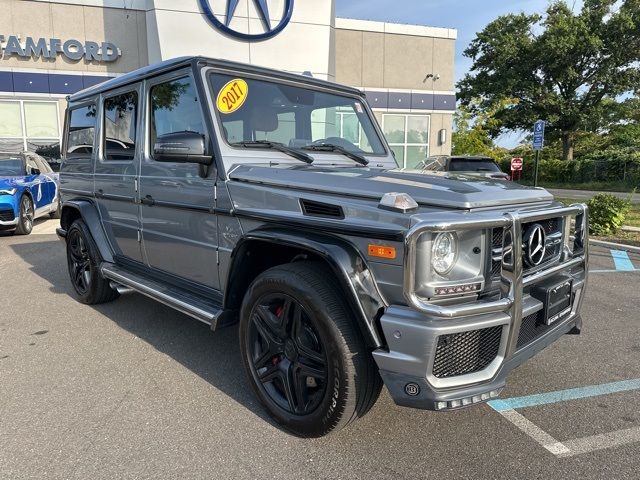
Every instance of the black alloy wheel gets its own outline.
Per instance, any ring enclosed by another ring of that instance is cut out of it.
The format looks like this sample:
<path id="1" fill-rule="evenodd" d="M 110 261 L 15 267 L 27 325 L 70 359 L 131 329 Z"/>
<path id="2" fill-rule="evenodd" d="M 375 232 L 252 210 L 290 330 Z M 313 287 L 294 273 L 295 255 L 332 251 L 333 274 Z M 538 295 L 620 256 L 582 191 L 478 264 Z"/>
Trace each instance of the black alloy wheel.
<path id="1" fill-rule="evenodd" d="M 67 238 L 68 248 L 68 259 L 69 271 L 74 288 L 79 295 L 86 295 L 90 289 L 91 283 L 91 261 L 85 240 L 80 229 L 72 229 L 68 234 Z"/>
<path id="2" fill-rule="evenodd" d="M 368 412 L 378 398 L 382 384 L 377 368 L 339 283 L 333 273 L 325 264 L 315 261 L 300 261 L 270 268 L 256 277 L 245 294 L 240 311 L 239 338 L 243 364 L 252 388 L 260 401 L 271 416 L 281 427 L 300 437 L 319 437 L 341 429 Z"/>
<path id="3" fill-rule="evenodd" d="M 294 415 L 306 415 L 315 411 L 323 398 L 327 387 L 327 362 L 326 353 L 317 333 L 310 322 L 309 315 L 301 304 L 289 295 L 281 294 L 267 294 L 260 298 L 252 310 L 249 330 L 248 355 L 252 360 L 256 374 L 268 396 L 281 408 Z"/>
<path id="4" fill-rule="evenodd" d="M 111 287 L 110 281 L 102 277 L 100 270 L 101 257 L 91 235 L 88 228 L 82 220 L 75 220 L 68 230 L 66 238 L 68 271 L 74 289 L 82 303 L 89 304 L 100 304 L 116 299 L 119 295 L 117 291 Z"/>

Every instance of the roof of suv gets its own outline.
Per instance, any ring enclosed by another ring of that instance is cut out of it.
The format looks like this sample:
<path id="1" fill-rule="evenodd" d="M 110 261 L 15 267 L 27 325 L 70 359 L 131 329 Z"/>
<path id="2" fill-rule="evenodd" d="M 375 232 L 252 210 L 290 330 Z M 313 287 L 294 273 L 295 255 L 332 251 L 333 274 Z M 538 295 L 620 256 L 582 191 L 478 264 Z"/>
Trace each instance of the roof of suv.
<path id="1" fill-rule="evenodd" d="M 283 71 L 243 63 L 198 56 L 186 56 L 171 59 L 141 68 L 80 91 L 68 97 L 68 102 L 75 102 L 128 84 L 137 82 L 159 74 L 190 66 L 209 66 L 230 69 L 241 72 L 261 74 L 284 80 L 301 81 L 317 86 L 337 90 L 350 94 L 362 95 L 361 91 L 357 89 L 332 82 Z"/>

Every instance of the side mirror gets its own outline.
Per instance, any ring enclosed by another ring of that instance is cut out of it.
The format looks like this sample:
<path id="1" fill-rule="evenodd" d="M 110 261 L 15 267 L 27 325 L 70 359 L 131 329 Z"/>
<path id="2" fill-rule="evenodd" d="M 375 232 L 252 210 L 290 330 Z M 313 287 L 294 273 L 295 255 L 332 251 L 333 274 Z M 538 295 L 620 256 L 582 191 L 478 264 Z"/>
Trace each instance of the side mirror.
<path id="1" fill-rule="evenodd" d="M 29 170 L 31 170 L 31 175 L 40 175 L 41 173 L 41 171 L 37 168 L 33 167 Z"/>
<path id="2" fill-rule="evenodd" d="M 194 163 L 205 165 L 211 165 L 213 161 L 212 155 L 206 155 L 205 137 L 200 133 L 188 131 L 160 135 L 156 140 L 153 151 L 154 160 L 161 162 Z"/>

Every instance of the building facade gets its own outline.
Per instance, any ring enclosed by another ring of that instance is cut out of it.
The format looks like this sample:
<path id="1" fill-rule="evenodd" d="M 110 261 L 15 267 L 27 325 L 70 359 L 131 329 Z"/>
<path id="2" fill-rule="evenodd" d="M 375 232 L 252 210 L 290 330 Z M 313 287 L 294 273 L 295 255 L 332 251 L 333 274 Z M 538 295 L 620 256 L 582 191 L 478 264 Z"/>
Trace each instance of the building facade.
<path id="1" fill-rule="evenodd" d="M 161 60 L 184 55 L 206 55 L 295 72 L 363 88 L 401 167 L 410 168 L 429 155 L 450 153 L 452 117 L 455 108 L 454 67 L 456 30 L 335 18 L 333 0 L 84 0 L 0 0 L 0 134 L 0 151 L 38 150 L 46 154 L 59 144 L 67 95 L 126 72 Z M 342 128 L 350 128 L 347 117 Z"/>

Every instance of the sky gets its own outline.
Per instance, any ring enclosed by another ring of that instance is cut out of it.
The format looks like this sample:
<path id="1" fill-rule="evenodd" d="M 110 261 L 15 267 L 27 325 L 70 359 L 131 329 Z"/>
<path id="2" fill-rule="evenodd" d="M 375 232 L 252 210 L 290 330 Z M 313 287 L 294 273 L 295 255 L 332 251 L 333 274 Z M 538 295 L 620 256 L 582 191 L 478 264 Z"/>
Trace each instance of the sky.
<path id="1" fill-rule="evenodd" d="M 549 3 L 549 0 L 505 0 L 501 1 L 491 0 L 486 1 L 472 0 L 336 0 L 336 16 L 359 19 L 424 25 L 436 27 L 455 28 L 458 32 L 455 63 L 456 79 L 461 79 L 471 66 L 472 61 L 462 55 L 468 44 L 475 38 L 475 34 L 498 16 L 510 13 L 526 12 L 527 13 L 543 13 Z M 498 139 L 498 144 L 505 147 L 512 147 L 519 144 L 524 133 L 504 135 Z M 568 5 L 575 5 L 576 10 L 581 7 L 581 0 L 567 0 Z"/>

